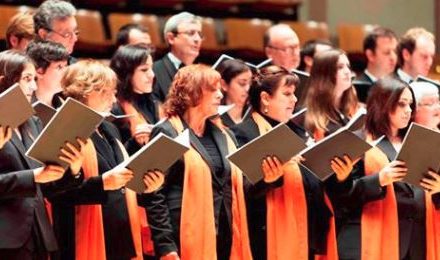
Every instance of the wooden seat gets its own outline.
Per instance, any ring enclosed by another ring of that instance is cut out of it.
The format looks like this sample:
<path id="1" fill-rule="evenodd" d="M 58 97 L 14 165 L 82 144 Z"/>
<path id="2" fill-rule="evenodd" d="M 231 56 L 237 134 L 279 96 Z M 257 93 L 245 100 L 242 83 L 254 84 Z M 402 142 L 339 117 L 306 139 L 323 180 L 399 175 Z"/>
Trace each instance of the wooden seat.
<path id="1" fill-rule="evenodd" d="M 283 23 L 287 24 L 295 31 L 299 38 L 301 44 L 303 44 L 308 41 L 311 40 L 330 40 L 329 30 L 327 24 L 323 22 L 310 21 L 302 22 L 282 21 L 279 23 Z"/>
<path id="2" fill-rule="evenodd" d="M 83 9 L 79 9 L 77 12 L 76 18 L 78 25 L 78 29 L 80 32 L 79 38 L 77 44 L 77 48 L 81 50 L 90 51 L 104 52 L 108 52 L 112 44 L 107 38 L 106 35 L 101 14 L 99 11 L 95 11 Z"/>
<path id="3" fill-rule="evenodd" d="M 348 53 L 363 53 L 363 41 L 366 35 L 373 30 L 377 26 L 369 24 L 339 24 L 337 27 L 338 38 L 339 42 L 339 47 Z"/>
<path id="4" fill-rule="evenodd" d="M 16 6 L 4 5 L 0 5 L 0 39 L 5 39 L 6 35 L 5 35 L 7 27 L 11 18 L 16 14 L 22 12 L 22 13 L 26 12 L 30 12 L 31 13 L 35 11 L 35 8 L 27 6 Z"/>
<path id="5" fill-rule="evenodd" d="M 220 51 L 224 48 L 223 47 L 220 43 L 217 32 L 215 19 L 210 18 L 206 17 L 202 19 L 202 31 L 204 35 L 204 40 L 202 46 L 203 49 L 215 51 Z"/>
<path id="6" fill-rule="evenodd" d="M 272 24 L 271 20 L 255 19 L 245 19 L 229 18 L 224 20 L 225 32 L 226 37 L 227 41 L 227 48 L 232 49 L 247 49 L 260 52 L 263 52 L 263 38 L 265 33 Z"/>
<path id="7" fill-rule="evenodd" d="M 139 24 L 147 28 L 152 41 L 152 44 L 157 47 L 160 47 L 164 46 L 161 35 L 160 29 L 159 18 L 155 15 L 149 15 L 136 13 L 134 14 L 116 13 L 112 13 L 108 15 L 108 19 L 111 35 L 112 41 L 115 42 L 116 40 L 116 36 L 118 31 L 122 26 L 130 23 L 134 23 Z"/>

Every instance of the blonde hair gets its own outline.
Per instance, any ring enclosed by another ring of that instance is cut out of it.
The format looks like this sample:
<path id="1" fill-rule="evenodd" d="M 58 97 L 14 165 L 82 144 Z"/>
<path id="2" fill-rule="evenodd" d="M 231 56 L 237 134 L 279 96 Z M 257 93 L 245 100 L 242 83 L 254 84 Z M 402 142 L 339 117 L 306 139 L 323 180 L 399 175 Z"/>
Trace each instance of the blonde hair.
<path id="1" fill-rule="evenodd" d="M 24 13 L 18 13 L 11 18 L 8 24 L 6 31 L 6 39 L 7 47 L 9 48 L 13 47 L 11 45 L 10 38 L 11 36 L 15 36 L 20 40 L 24 38 L 29 39 L 33 39 L 35 34 L 34 33 L 34 26 L 33 17 L 31 13 L 26 12 Z"/>
<path id="2" fill-rule="evenodd" d="M 67 97 L 72 97 L 82 102 L 92 91 L 99 91 L 103 89 L 110 89 L 115 90 L 116 88 L 117 78 L 115 72 L 107 66 L 96 60 L 89 59 L 87 60 L 82 60 L 69 66 L 68 67 L 63 76 L 61 81 L 61 85 L 63 89 L 63 94 Z"/>

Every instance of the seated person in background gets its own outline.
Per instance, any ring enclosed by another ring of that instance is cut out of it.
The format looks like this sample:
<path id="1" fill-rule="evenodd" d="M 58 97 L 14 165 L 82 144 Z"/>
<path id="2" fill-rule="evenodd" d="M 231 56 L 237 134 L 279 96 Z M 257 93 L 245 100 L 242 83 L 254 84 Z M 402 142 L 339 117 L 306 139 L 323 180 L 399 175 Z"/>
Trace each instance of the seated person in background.
<path id="1" fill-rule="evenodd" d="M 116 47 L 118 48 L 123 45 L 127 45 L 129 44 L 133 45 L 137 44 L 141 44 L 151 48 L 153 47 L 150 35 L 149 34 L 148 29 L 143 26 L 139 24 L 133 23 L 128 23 L 130 24 L 123 25 L 119 30 L 116 36 Z"/>

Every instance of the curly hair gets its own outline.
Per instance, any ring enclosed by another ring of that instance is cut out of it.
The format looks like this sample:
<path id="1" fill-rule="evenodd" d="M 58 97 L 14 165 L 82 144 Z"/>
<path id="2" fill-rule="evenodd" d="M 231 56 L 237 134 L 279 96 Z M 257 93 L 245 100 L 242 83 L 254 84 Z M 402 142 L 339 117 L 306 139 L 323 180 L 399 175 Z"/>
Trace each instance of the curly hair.
<path id="1" fill-rule="evenodd" d="M 107 66 L 96 60 L 88 59 L 90 60 L 82 60 L 69 66 L 68 67 L 63 76 L 61 81 L 61 85 L 63 89 L 63 94 L 67 97 L 71 97 L 79 101 L 83 102 L 88 95 L 93 91 L 98 91 L 104 89 L 111 89 L 115 91 L 117 79 L 115 72 Z"/>
<path id="2" fill-rule="evenodd" d="M 221 78 L 220 73 L 206 65 L 200 64 L 195 64 L 184 67 L 180 69 L 175 76 L 170 88 L 170 90 L 164 105 L 165 112 L 167 116 L 181 116 L 186 112 L 189 107 L 193 107 L 198 105 L 202 97 L 202 89 L 209 90 L 215 90 L 215 86 L 220 82 Z"/>

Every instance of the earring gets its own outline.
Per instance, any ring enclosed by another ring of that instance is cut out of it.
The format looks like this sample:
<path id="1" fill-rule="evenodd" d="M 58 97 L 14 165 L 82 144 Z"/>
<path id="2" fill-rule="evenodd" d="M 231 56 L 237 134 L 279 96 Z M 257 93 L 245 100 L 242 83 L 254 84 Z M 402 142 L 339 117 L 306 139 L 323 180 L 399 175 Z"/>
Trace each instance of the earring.
<path id="1" fill-rule="evenodd" d="M 268 112 L 268 108 L 266 106 L 263 111 L 266 115 Z"/>

